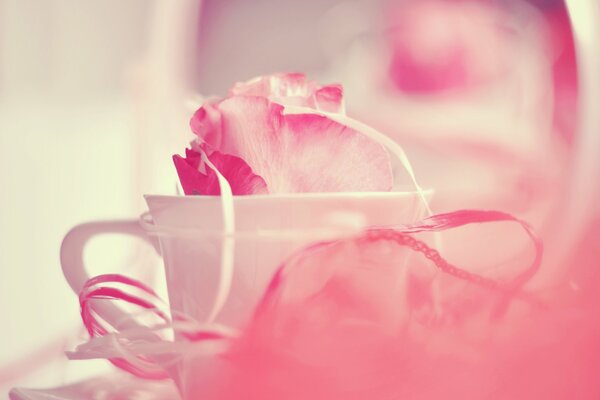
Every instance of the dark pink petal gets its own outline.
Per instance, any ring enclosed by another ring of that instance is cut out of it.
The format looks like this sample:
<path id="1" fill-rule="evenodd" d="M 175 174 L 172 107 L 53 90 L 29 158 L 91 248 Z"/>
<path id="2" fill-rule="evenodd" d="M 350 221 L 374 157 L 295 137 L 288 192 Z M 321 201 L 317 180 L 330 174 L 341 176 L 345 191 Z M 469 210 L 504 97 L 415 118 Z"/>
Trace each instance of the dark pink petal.
<path id="1" fill-rule="evenodd" d="M 173 155 L 173 161 L 175 165 L 183 191 L 186 195 L 217 194 L 215 193 L 208 193 L 209 190 L 206 185 L 207 177 L 196 168 L 193 167 L 191 162 L 179 155 Z"/>
<path id="2" fill-rule="evenodd" d="M 352 130 L 325 117 L 313 114 L 283 115 L 283 107 L 259 97 L 234 97 L 224 100 L 219 106 L 222 117 L 222 134 L 221 151 L 240 157 L 259 175 L 264 178 L 271 193 L 314 192 L 359 191 L 390 191 L 393 180 L 388 152 L 380 145 L 359 132 Z"/>
<path id="3" fill-rule="evenodd" d="M 201 162 L 201 156 L 199 152 L 192 149 L 185 148 L 185 152 L 186 154 L 185 158 L 187 162 L 190 166 L 196 170 L 198 170 L 200 166 Z"/>
<path id="4" fill-rule="evenodd" d="M 255 174 L 245 161 L 241 158 L 215 151 L 209 157 L 210 160 L 229 183 L 232 189 L 233 195 L 267 194 L 269 191 L 265 182 L 260 176 Z M 217 186 L 216 194 L 220 194 L 216 175 L 213 171 L 207 168 L 208 175 L 212 179 L 211 184 Z"/>
<path id="5" fill-rule="evenodd" d="M 253 173 L 250 167 L 241 158 L 214 151 L 208 157 L 210 160 L 230 184 L 233 195 L 263 194 L 268 192 L 265 182 L 261 177 Z M 205 172 L 200 171 L 200 153 L 186 148 L 186 158 L 176 155 L 173 156 L 173 160 L 178 173 L 181 185 L 186 195 L 220 195 L 220 190 L 216 173 L 206 166 L 203 167 Z"/>

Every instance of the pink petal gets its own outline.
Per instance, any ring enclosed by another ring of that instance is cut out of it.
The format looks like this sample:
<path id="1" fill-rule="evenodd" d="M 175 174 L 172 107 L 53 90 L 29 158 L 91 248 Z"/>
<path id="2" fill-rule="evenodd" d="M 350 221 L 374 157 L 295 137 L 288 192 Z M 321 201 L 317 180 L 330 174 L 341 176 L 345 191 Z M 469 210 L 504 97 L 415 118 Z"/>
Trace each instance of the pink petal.
<path id="1" fill-rule="evenodd" d="M 270 82 L 267 76 L 261 76 L 245 82 L 237 82 L 229 91 L 228 96 L 251 96 L 268 97 L 270 94 Z"/>
<path id="2" fill-rule="evenodd" d="M 253 173 L 252 169 L 240 158 L 215 151 L 208 156 L 210 160 L 230 184 L 233 195 L 263 194 L 268 192 L 265 182 L 261 177 Z M 208 167 L 204 167 L 206 174 L 199 170 L 201 158 L 199 153 L 193 150 L 186 149 L 186 157 L 185 159 L 178 155 L 173 155 L 173 160 L 178 173 L 181 185 L 186 195 L 220 195 L 220 190 L 218 180 L 216 174 Z"/>
<path id="3" fill-rule="evenodd" d="M 217 148 L 220 146 L 221 134 L 221 117 L 220 112 L 214 104 L 208 103 L 205 104 L 195 112 L 190 121 L 190 126 L 193 132 L 200 138 L 202 142 L 209 144 L 212 148 Z"/>
<path id="4" fill-rule="evenodd" d="M 273 158 L 283 156 L 279 150 L 279 140 L 278 133 L 281 123 L 283 107 L 270 101 L 263 97 L 255 97 L 237 96 L 225 99 L 218 105 L 222 118 L 222 139 L 219 151 L 243 158 L 257 174 L 262 176 L 261 171 L 266 171 L 277 167 L 281 161 Z"/>
<path id="5" fill-rule="evenodd" d="M 286 147 L 293 149 L 287 153 L 285 176 L 278 182 L 273 184 L 273 191 L 289 186 L 290 191 L 299 192 L 369 191 L 391 191 L 393 179 L 389 156 L 384 147 L 360 133 L 322 116 L 311 114 L 285 115 L 281 136 L 286 138 Z M 265 174 L 265 179 L 270 179 Z"/>
<path id="6" fill-rule="evenodd" d="M 301 73 L 289 73 L 285 74 L 273 75 L 270 80 L 271 84 L 271 95 L 275 97 L 308 97 L 316 85 L 314 82 L 307 80 L 305 75 Z"/>
<path id="7" fill-rule="evenodd" d="M 259 77 L 246 82 L 237 82 L 229 92 L 229 96 L 249 96 L 272 97 L 282 98 L 283 97 L 309 97 L 309 86 L 315 86 L 311 82 L 307 81 L 306 76 L 301 73 L 288 73 L 284 74 L 276 74 Z"/>
<path id="8" fill-rule="evenodd" d="M 343 102 L 343 87 L 338 84 L 331 84 L 318 89 L 314 95 L 318 109 L 328 112 L 336 113 L 340 113 L 344 111 Z"/>
<path id="9" fill-rule="evenodd" d="M 262 98 L 256 97 L 234 97 L 225 100 L 218 105 L 222 116 L 222 136 L 221 151 L 243 158 L 256 173 L 265 179 L 271 193 L 308 192 L 363 191 L 390 191 L 393 180 L 388 152 L 382 146 L 358 132 L 332 121 L 325 117 L 311 114 L 283 115 L 283 108 Z"/>
<path id="10" fill-rule="evenodd" d="M 291 105 L 308 107 L 330 112 L 343 112 L 343 93 L 341 85 L 335 84 L 322 87 L 318 85 L 315 81 L 308 80 L 304 74 L 300 73 L 287 73 L 285 74 L 275 74 L 266 76 L 262 76 L 246 82 L 236 83 L 229 92 L 229 96 L 251 96 L 264 97 L 276 103 L 283 105 Z"/>
<path id="11" fill-rule="evenodd" d="M 307 80 L 305 75 L 300 73 L 289 73 L 287 74 L 280 74 L 269 77 L 270 85 L 270 92 L 269 99 L 273 102 L 287 106 L 288 105 L 300 106 L 312 108 L 316 108 L 314 96 L 314 92 L 318 87 L 316 82 Z"/>

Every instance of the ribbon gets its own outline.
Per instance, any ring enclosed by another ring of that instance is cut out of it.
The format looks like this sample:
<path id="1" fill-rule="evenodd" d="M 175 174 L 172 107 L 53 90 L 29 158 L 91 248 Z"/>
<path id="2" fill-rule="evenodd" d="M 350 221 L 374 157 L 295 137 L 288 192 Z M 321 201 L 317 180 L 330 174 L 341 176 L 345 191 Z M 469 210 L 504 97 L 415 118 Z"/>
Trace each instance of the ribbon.
<path id="1" fill-rule="evenodd" d="M 160 366 L 153 357 L 168 354 L 176 356 L 169 363 L 176 363 L 177 354 L 188 354 L 192 351 L 211 354 L 217 354 L 226 350 L 230 342 L 239 336 L 235 330 L 212 323 L 202 325 L 188 316 L 177 313 L 172 317 L 165 304 L 152 289 L 140 282 L 120 275 L 110 274 L 93 277 L 85 285 L 79 296 L 82 320 L 93 340 L 69 354 L 69 358 L 108 358 L 114 365 L 139 377 L 150 379 L 163 379 L 169 377 L 164 368 L 165 361 Z M 416 223 L 397 226 L 375 227 L 367 229 L 351 239 L 368 242 L 387 240 L 406 247 L 428 259 L 442 272 L 486 289 L 498 291 L 506 297 L 498 310 L 505 310 L 508 303 L 514 296 L 532 300 L 523 293 L 518 293 L 523 286 L 539 270 L 543 251 L 542 243 L 528 224 L 509 214 L 497 211 L 462 210 L 431 216 Z M 438 232 L 470 224 L 498 222 L 504 221 L 518 223 L 534 246 L 535 255 L 528 267 L 509 282 L 503 283 L 456 266 L 445 260 L 438 251 L 412 235 L 424 232 Z M 150 327 L 144 327 L 132 322 L 134 317 L 124 325 L 124 329 L 109 326 L 95 311 L 94 300 L 123 301 L 152 314 L 160 323 Z M 286 281 L 287 262 L 279 266 L 256 310 L 271 304 L 278 291 Z M 319 248 L 343 239 L 318 242 L 308 246 L 292 257 L 309 257 Z M 162 339 L 157 330 L 171 329 L 175 334 L 175 341 Z"/>
<path id="2" fill-rule="evenodd" d="M 209 159 L 203 150 L 201 154 L 202 159 L 208 167 L 214 171 L 217 177 L 220 191 L 220 196 L 222 208 L 223 227 L 224 233 L 227 235 L 223 240 L 221 251 L 221 266 L 219 284 L 213 307 L 207 319 L 209 323 L 215 320 L 227 300 L 232 285 L 234 264 L 234 252 L 235 244 L 232 235 L 235 231 L 235 213 L 232 190 L 228 182 L 213 163 Z"/>

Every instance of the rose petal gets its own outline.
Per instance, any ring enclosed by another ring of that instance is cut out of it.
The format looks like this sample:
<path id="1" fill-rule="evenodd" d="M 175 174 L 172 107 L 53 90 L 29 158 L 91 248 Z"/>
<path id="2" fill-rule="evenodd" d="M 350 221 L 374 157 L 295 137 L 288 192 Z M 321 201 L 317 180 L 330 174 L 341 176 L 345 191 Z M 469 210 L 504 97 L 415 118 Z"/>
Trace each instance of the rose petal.
<path id="1" fill-rule="evenodd" d="M 209 155 L 209 159 L 226 179 L 231 186 L 233 195 L 267 194 L 268 190 L 267 186 L 263 178 L 253 172 L 250 166 L 241 158 L 216 151 Z M 210 177 L 217 181 L 216 173 L 208 168 L 206 169 Z M 217 187 L 218 189 L 218 182 L 215 182 Z M 216 194 L 220 194 L 219 189 Z"/>
<path id="2" fill-rule="evenodd" d="M 289 73 L 287 74 L 283 74 L 275 75 L 270 77 L 271 91 L 271 95 L 275 97 L 309 97 L 316 87 L 316 82 L 307 80 L 305 75 L 301 73 Z"/>
<path id="3" fill-rule="evenodd" d="M 221 117 L 220 112 L 214 104 L 208 103 L 205 104 L 195 112 L 190 121 L 190 126 L 192 130 L 203 142 L 208 144 L 214 148 L 219 148 L 221 137 Z"/>
<path id="4" fill-rule="evenodd" d="M 207 177 L 195 168 L 192 166 L 192 162 L 176 154 L 177 155 L 173 155 L 173 161 L 175 165 L 183 191 L 186 195 L 201 194 L 215 194 L 213 193 L 208 193 L 206 182 Z"/>
<path id="5" fill-rule="evenodd" d="M 233 87 L 229 91 L 228 96 L 252 96 L 267 97 L 271 94 L 270 87 L 270 82 L 267 76 L 260 76 L 245 82 L 239 82 L 235 83 Z"/>
<path id="6" fill-rule="evenodd" d="M 253 170 L 265 180 L 271 193 L 357 191 L 390 191 L 393 179 L 388 153 L 382 146 L 360 133 L 337 123 L 323 116 L 307 114 L 283 115 L 283 108 L 263 98 L 255 97 L 232 97 L 218 104 L 222 117 L 222 134 L 221 151 L 243 158 Z"/>
<path id="7" fill-rule="evenodd" d="M 253 173 L 252 170 L 241 158 L 214 151 L 208 157 L 209 159 L 226 179 L 230 185 L 234 195 L 264 194 L 269 192 L 265 183 L 261 177 Z M 173 156 L 173 160 L 178 173 L 181 185 L 186 195 L 220 195 L 220 190 L 216 173 L 209 168 L 205 168 L 205 173 L 200 171 L 201 157 L 197 151 L 186 149 L 186 158 L 176 155 Z"/>
<path id="8" fill-rule="evenodd" d="M 284 74 L 275 74 L 256 78 L 246 82 L 237 82 L 229 92 L 229 96 L 256 96 L 273 98 L 274 97 L 280 98 L 289 97 L 307 97 L 311 95 L 309 89 L 314 89 L 315 83 L 307 80 L 305 75 L 301 73 L 288 73 Z"/>
<path id="9" fill-rule="evenodd" d="M 343 91 L 341 85 L 335 84 L 321 87 L 314 81 L 308 80 L 304 74 L 300 73 L 288 73 L 286 74 L 277 74 L 266 76 L 262 76 L 246 82 L 236 83 L 229 92 L 229 96 L 254 96 L 267 98 L 273 102 L 286 106 L 289 105 L 308 107 L 330 112 L 344 112 L 343 101 Z"/>
<path id="10" fill-rule="evenodd" d="M 294 114 L 284 116 L 284 127 L 280 135 L 287 139 L 286 147 L 293 150 L 287 152 L 287 175 L 278 183 L 283 186 L 289 185 L 292 191 L 303 192 L 364 191 L 391 191 L 393 179 L 389 156 L 383 146 L 358 132 L 322 116 L 311 114 Z M 277 190 L 278 185 L 273 184 L 273 191 Z M 265 175 L 267 182 L 269 178 Z"/>
<path id="11" fill-rule="evenodd" d="M 316 103 L 317 108 L 323 111 L 335 113 L 344 113 L 343 98 L 343 86 L 336 84 L 331 84 L 323 87 L 317 90 L 314 95 Z"/>

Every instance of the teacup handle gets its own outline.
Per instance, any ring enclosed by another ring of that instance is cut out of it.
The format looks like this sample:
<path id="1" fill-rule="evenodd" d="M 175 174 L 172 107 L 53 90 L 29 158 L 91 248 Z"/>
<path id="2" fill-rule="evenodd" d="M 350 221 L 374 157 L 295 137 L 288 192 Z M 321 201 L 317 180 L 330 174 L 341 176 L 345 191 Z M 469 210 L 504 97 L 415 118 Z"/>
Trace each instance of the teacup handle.
<path id="1" fill-rule="evenodd" d="M 130 219 L 128 220 L 99 221 L 84 223 L 76 226 L 67 233 L 62 242 L 60 252 L 60 259 L 63 273 L 69 285 L 76 294 L 79 294 L 90 277 L 86 269 L 83 256 L 85 246 L 89 239 L 97 235 L 103 234 L 114 233 L 125 234 L 141 238 L 155 248 L 159 253 L 159 247 L 157 242 L 150 237 L 140 224 L 139 219 Z M 118 322 L 124 315 L 118 308 L 107 304 L 102 310 L 102 317 L 110 322 Z"/>

